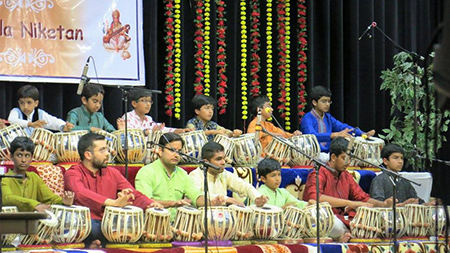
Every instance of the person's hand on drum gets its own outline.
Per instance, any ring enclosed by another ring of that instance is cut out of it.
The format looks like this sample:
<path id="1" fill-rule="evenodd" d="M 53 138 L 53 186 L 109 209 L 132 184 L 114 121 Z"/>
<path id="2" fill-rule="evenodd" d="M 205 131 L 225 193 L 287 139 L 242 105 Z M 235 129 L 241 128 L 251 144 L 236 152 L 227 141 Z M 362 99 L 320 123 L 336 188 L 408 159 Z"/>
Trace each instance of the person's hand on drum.
<path id="1" fill-rule="evenodd" d="M 350 137 L 352 136 L 348 133 L 354 131 L 354 129 L 345 128 L 344 130 L 337 132 L 333 132 L 330 137 L 332 138 L 330 139 L 333 139 L 339 137 Z"/>
<path id="2" fill-rule="evenodd" d="M 391 197 L 387 199 L 384 201 L 384 207 L 391 207 L 393 204 L 393 197 Z M 396 203 L 398 203 L 398 200 L 396 200 Z"/>
<path id="3" fill-rule="evenodd" d="M 376 132 L 374 131 L 376 130 L 371 130 L 368 132 L 364 133 L 367 137 L 371 137 L 374 136 Z"/>
<path id="4" fill-rule="evenodd" d="M 43 120 L 37 120 L 33 122 L 29 122 L 28 125 L 29 127 L 38 128 L 43 128 L 43 126 L 47 124 L 47 122 Z"/>
<path id="5" fill-rule="evenodd" d="M 155 208 L 164 209 L 164 206 L 161 204 L 155 201 L 156 202 L 154 202 L 147 206 L 147 208 Z"/>
<path id="6" fill-rule="evenodd" d="M 162 131 L 165 127 L 165 123 L 162 123 L 158 125 L 158 123 L 157 123 L 153 126 L 152 131 L 154 132 L 158 131 Z"/>
<path id="7" fill-rule="evenodd" d="M 62 197 L 62 200 L 63 204 L 67 206 L 71 206 L 73 204 L 74 198 L 74 193 L 71 191 L 65 191 Z"/>
<path id="8" fill-rule="evenodd" d="M 410 198 L 403 202 L 405 204 L 403 205 L 410 204 L 419 204 L 419 199 L 417 198 Z"/>
<path id="9" fill-rule="evenodd" d="M 219 134 L 223 135 L 228 136 L 233 133 L 229 130 L 224 128 L 222 129 L 215 130 L 215 133 L 213 134 Z"/>
<path id="10" fill-rule="evenodd" d="M 182 206 L 191 205 L 191 201 L 188 199 L 180 199 L 182 200 L 175 201 L 171 201 L 171 202 L 168 207 L 178 207 Z"/>
<path id="11" fill-rule="evenodd" d="M 369 207 L 373 207 L 373 204 L 367 202 L 357 201 L 349 201 L 349 205 L 345 208 L 345 212 L 347 213 L 352 210 L 356 210 L 358 207 L 362 206 Z"/>
<path id="12" fill-rule="evenodd" d="M 102 129 L 95 127 L 90 127 L 90 131 L 93 133 L 98 133 L 96 132 L 102 131 Z"/>
<path id="13" fill-rule="evenodd" d="M 241 207 L 245 206 L 244 203 L 236 199 L 231 197 L 227 197 L 226 200 L 226 205 L 234 205 L 243 206 Z"/>
<path id="14" fill-rule="evenodd" d="M 219 195 L 217 196 L 211 200 L 211 205 L 214 206 L 220 206 L 226 203 L 226 201 L 224 197 L 224 196 Z"/>
<path id="15" fill-rule="evenodd" d="M 38 204 L 35 208 L 35 210 L 39 212 L 43 212 L 48 209 L 49 209 L 50 205 L 48 204 Z"/>
<path id="16" fill-rule="evenodd" d="M 262 195 L 262 196 L 255 198 L 254 202 L 257 207 L 261 207 L 265 204 L 267 203 L 268 199 L 266 196 Z"/>
<path id="17" fill-rule="evenodd" d="M 189 132 L 193 130 L 189 128 L 180 128 L 175 130 L 174 129 L 174 133 L 178 134 L 183 133 Z"/>
<path id="18" fill-rule="evenodd" d="M 114 202 L 113 206 L 120 207 L 122 207 L 128 205 L 132 205 L 133 203 L 134 202 L 130 201 L 131 198 L 132 197 L 127 194 L 124 194 L 121 192 L 118 193 L 118 198 L 114 200 Z"/>
<path id="19" fill-rule="evenodd" d="M 296 136 L 302 135 L 302 132 L 298 130 L 297 130 L 293 132 L 293 135 Z"/>
<path id="20" fill-rule="evenodd" d="M 117 127 L 119 131 L 120 130 L 125 129 L 125 121 L 123 119 L 119 118 L 116 120 Z"/>
<path id="21" fill-rule="evenodd" d="M 316 200 L 315 199 L 312 199 L 308 200 L 308 206 L 313 205 L 317 204 L 316 203 Z"/>
<path id="22" fill-rule="evenodd" d="M 62 130 L 64 132 L 70 132 L 71 130 L 74 126 L 72 123 L 68 122 L 67 121 Z"/>
<path id="23" fill-rule="evenodd" d="M 122 189 L 121 192 L 118 193 L 118 197 L 120 197 L 121 193 L 123 195 L 127 195 L 129 199 L 130 199 L 134 200 L 135 198 L 134 193 L 133 195 L 133 190 L 129 188 L 125 188 L 127 189 Z"/>
<path id="24" fill-rule="evenodd" d="M 239 129 L 234 129 L 232 135 L 234 137 L 240 137 L 238 136 L 242 135 L 243 131 Z"/>

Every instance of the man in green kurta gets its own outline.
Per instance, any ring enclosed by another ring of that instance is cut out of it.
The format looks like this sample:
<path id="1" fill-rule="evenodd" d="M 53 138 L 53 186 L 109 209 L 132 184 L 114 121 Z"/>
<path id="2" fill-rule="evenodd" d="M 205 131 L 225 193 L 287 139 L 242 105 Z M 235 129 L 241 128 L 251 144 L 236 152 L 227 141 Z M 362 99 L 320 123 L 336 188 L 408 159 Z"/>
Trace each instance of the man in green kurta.
<path id="1" fill-rule="evenodd" d="M 55 195 L 35 172 L 26 172 L 32 161 L 32 156 L 35 147 L 33 142 L 28 137 L 16 137 L 11 143 L 10 149 L 11 157 L 14 163 L 14 168 L 5 175 L 22 175 L 23 179 L 9 178 L 4 178 L 1 185 L 2 191 L 3 205 L 8 206 L 17 206 L 19 211 L 43 211 L 49 208 L 51 204 L 57 204 L 72 205 L 74 196 L 72 192 L 66 191 L 62 197 Z"/>

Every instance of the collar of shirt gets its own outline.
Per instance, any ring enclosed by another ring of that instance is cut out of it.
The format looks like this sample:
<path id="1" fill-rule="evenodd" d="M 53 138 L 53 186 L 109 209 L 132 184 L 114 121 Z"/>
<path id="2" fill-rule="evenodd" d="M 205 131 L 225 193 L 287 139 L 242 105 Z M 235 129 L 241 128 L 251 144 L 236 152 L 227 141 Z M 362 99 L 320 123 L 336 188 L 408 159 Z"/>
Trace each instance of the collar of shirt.
<path id="1" fill-rule="evenodd" d="M 81 169 L 90 175 L 94 178 L 95 178 L 101 175 L 100 172 L 100 170 L 95 173 L 90 170 L 86 167 L 84 165 L 81 161 L 79 164 L 79 165 Z M 108 168 L 103 168 L 103 170 L 106 169 Z"/>
<path id="2" fill-rule="evenodd" d="M 92 115 L 87 109 L 85 105 L 83 105 L 81 106 L 82 110 L 82 111 L 85 116 L 90 118 L 91 116 L 95 114 L 96 113 L 92 113 Z"/>
<path id="3" fill-rule="evenodd" d="M 325 116 L 325 114 L 324 112 L 322 116 L 321 116 L 314 110 L 316 109 L 312 109 L 311 112 L 315 118 L 316 117 L 318 120 L 322 120 L 322 122 Z"/>
<path id="4" fill-rule="evenodd" d="M 144 114 L 144 119 L 140 119 L 142 118 L 137 114 L 135 110 L 132 111 L 128 113 L 129 115 L 127 116 L 131 119 L 133 119 L 143 123 L 146 122 L 150 121 L 149 116 L 145 115 Z"/>
<path id="5" fill-rule="evenodd" d="M 171 174 L 170 176 L 166 169 L 162 163 L 160 159 L 158 159 L 154 162 L 157 166 L 157 168 L 163 172 L 169 179 L 175 176 L 175 175 L 180 168 L 177 166 L 176 165 L 174 169 Z"/>

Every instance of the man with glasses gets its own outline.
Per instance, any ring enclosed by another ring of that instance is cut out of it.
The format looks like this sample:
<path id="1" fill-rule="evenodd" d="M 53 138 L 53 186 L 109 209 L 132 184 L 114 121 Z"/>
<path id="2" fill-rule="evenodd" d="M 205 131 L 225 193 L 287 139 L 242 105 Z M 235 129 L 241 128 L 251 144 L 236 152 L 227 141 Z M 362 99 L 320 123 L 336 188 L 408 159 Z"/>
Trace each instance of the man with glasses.
<path id="1" fill-rule="evenodd" d="M 353 131 L 357 137 L 365 134 L 369 137 L 375 135 L 375 130 L 372 130 L 366 133 L 363 133 L 360 129 L 352 127 L 347 124 L 343 123 L 336 119 L 329 113 L 330 107 L 332 103 L 331 98 L 332 94 L 330 90 L 322 86 L 314 86 L 309 95 L 311 100 L 312 110 L 304 115 L 301 122 L 301 131 L 305 134 L 313 134 L 317 137 L 322 153 L 320 159 L 328 161 L 329 158 L 328 154 L 331 140 L 338 137 L 350 137 Z"/>

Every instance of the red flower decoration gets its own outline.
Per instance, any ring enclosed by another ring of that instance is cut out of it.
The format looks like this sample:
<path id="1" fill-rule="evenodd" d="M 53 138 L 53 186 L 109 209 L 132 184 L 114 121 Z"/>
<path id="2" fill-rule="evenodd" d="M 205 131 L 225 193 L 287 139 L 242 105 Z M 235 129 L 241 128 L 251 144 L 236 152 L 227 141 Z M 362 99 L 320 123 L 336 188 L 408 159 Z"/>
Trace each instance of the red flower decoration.
<path id="1" fill-rule="evenodd" d="M 298 110 L 299 122 L 300 122 L 305 113 L 307 102 L 306 98 L 307 94 L 305 90 L 306 74 L 307 67 L 305 63 L 307 59 L 306 50 L 307 50 L 306 29 L 306 6 L 302 3 L 305 1 L 297 1 L 297 24 L 298 22 L 297 35 L 298 47 L 297 56 L 298 54 L 297 62 L 298 66 L 297 69 L 298 77 L 297 81 L 299 102 L 298 106 Z"/>
<path id="2" fill-rule="evenodd" d="M 166 109 L 165 114 L 171 117 L 173 116 L 174 100 L 174 71 L 173 73 L 174 65 L 174 59 L 173 61 L 174 54 L 173 49 L 174 51 L 174 19 L 173 15 L 174 11 L 173 12 L 174 7 L 173 0 L 166 0 L 166 4 L 165 7 L 166 11 L 165 13 L 167 17 L 165 22 L 166 26 L 166 35 L 165 37 L 167 46 L 166 51 L 167 53 L 165 58 L 166 62 L 165 66 L 167 67 L 165 77 L 166 83 L 165 94 L 166 94 L 165 101 L 166 99 L 165 107 Z"/>
<path id="3" fill-rule="evenodd" d="M 220 115 L 226 113 L 227 101 L 227 95 L 226 91 L 228 78 L 225 74 L 226 70 L 226 41 L 225 43 L 226 35 L 226 25 L 225 12 L 226 6 L 225 1 L 220 0 L 216 0 L 215 2 L 217 6 L 216 10 L 217 18 L 216 17 L 217 27 L 216 33 L 217 35 L 217 61 L 216 66 L 218 71 L 217 90 L 218 100 L 217 98 L 217 103 Z"/>
<path id="4" fill-rule="evenodd" d="M 252 97 L 259 96 L 261 87 L 260 86 L 259 77 L 258 73 L 260 72 L 261 68 L 260 62 L 260 58 L 259 54 L 261 45 L 260 44 L 260 21 L 259 19 L 261 15 L 260 6 L 260 0 L 252 0 L 250 3 L 250 7 L 252 10 L 250 20 L 250 39 L 249 37 L 250 43 L 251 53 L 250 64 L 252 67 L 250 71 L 250 94 Z"/>

